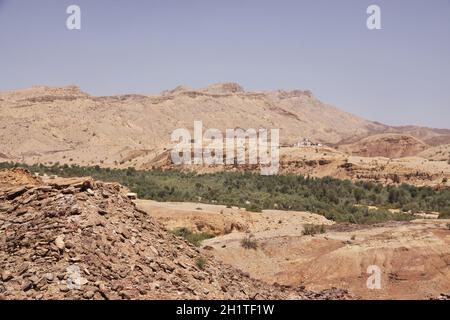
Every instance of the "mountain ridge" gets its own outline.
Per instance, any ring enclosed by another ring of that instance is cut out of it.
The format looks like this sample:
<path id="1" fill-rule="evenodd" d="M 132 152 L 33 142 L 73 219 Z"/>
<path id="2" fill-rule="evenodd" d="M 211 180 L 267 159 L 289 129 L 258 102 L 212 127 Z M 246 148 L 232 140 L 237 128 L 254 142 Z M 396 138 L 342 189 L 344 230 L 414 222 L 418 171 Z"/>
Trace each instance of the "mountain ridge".
<path id="1" fill-rule="evenodd" d="M 393 127 L 365 119 L 343 111 L 318 99 L 308 90 L 249 92 L 237 83 L 220 83 L 197 89 L 182 86 L 154 95 L 136 94 L 125 94 L 109 96 L 92 96 L 75 86 L 60 87 L 40 86 L 0 93 L 0 153 L 9 160 L 31 163 L 44 163 L 55 162 L 85 165 L 100 164 L 115 166 L 131 158 L 133 154 L 157 155 L 171 146 L 170 133 L 177 128 L 186 128 L 192 131 L 194 121 L 202 120 L 205 128 L 216 128 L 223 131 L 228 128 L 279 128 L 281 144 L 293 144 L 304 138 L 332 146 L 348 143 L 378 133 L 398 133 L 409 134 L 431 145 L 450 143 L 450 130 L 411 126 Z"/>

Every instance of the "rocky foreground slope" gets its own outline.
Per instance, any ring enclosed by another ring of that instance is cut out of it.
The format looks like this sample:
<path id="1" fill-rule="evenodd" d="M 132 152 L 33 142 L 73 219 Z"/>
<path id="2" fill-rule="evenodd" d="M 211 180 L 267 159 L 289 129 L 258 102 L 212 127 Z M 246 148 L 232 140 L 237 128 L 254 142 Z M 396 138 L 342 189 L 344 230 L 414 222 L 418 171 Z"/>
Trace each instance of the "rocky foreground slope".
<path id="1" fill-rule="evenodd" d="M 270 286 L 218 261 L 203 251 L 170 234 L 146 213 L 136 208 L 134 204 L 124 196 L 120 185 L 100 182 L 87 178 L 78 179 L 61 179 L 45 184 L 24 170 L 18 169 L 11 171 L 0 171 L 0 299 L 341 299 L 350 297 L 344 290 L 332 289 L 317 293 L 278 285 Z"/>

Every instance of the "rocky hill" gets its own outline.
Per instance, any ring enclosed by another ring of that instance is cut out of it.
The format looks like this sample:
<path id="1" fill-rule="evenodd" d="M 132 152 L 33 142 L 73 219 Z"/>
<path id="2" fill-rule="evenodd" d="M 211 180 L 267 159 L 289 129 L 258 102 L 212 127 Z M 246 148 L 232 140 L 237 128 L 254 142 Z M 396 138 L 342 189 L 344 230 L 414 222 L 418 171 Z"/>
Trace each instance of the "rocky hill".
<path id="1" fill-rule="evenodd" d="M 17 169 L 12 171 L 0 171 L 0 299 L 289 299 L 342 299 L 350 296 L 344 291 L 332 289 L 317 293 L 278 285 L 271 286 L 251 278 L 246 274 L 220 262 L 206 252 L 197 248 L 167 232 L 162 226 L 146 213 L 138 209 L 123 193 L 120 185 L 100 182 L 87 178 L 57 179 L 44 183 L 25 170 Z"/>
<path id="2" fill-rule="evenodd" d="M 339 146 L 339 150 L 343 151 L 348 154 L 369 157 L 376 157 L 399 158 L 416 155 L 429 148 L 429 146 L 413 136 L 404 134 L 390 134 L 387 133 L 383 134 L 379 134 L 370 136 L 352 144 L 348 144 Z"/>
<path id="3" fill-rule="evenodd" d="M 425 150 L 418 155 L 423 158 L 435 161 L 447 161 L 450 165 L 450 144 L 444 144 L 446 145 L 441 145 L 430 148 Z"/>
<path id="4" fill-rule="evenodd" d="M 351 155 L 352 151 L 348 145 L 342 148 L 349 148 L 344 152 L 328 147 L 284 147 L 280 148 L 279 174 L 291 174 L 322 178 L 327 176 L 345 180 L 360 181 L 371 181 L 385 185 L 403 183 L 419 186 L 450 187 L 450 162 L 449 153 L 446 149 L 447 145 L 427 149 L 415 157 L 389 158 L 396 156 L 405 156 L 408 151 L 421 150 L 422 143 L 408 145 L 400 143 L 397 145 L 393 142 L 370 151 L 385 156 L 368 157 L 366 151 L 362 152 L 362 156 Z M 179 170 L 188 172 L 209 173 L 224 171 L 230 171 L 261 172 L 261 167 L 257 165 L 174 165 L 171 160 L 170 151 L 164 151 L 153 159 L 143 163 L 141 169 Z M 365 144 L 360 144 L 361 148 L 365 148 Z M 417 139 L 409 137 L 413 141 L 417 141 Z M 355 144 L 349 146 L 359 146 Z"/>

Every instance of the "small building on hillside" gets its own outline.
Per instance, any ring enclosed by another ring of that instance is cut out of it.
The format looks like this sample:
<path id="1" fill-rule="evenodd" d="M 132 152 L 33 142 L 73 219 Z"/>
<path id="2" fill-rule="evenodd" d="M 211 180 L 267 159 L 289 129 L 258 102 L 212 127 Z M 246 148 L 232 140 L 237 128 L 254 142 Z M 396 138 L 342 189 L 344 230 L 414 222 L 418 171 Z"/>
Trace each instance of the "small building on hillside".
<path id="1" fill-rule="evenodd" d="M 312 142 L 309 138 L 304 138 L 304 139 L 294 144 L 294 147 L 321 147 L 324 146 L 320 143 L 316 143 Z"/>

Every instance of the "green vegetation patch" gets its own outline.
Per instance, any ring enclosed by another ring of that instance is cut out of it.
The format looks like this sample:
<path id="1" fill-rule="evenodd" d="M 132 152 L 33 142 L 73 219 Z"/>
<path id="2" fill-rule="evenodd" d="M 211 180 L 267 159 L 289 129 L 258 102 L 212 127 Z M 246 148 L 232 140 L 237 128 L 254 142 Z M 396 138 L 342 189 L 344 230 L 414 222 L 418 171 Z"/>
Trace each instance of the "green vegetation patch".
<path id="1" fill-rule="evenodd" d="M 196 246 L 200 246 L 202 242 L 203 241 L 207 239 L 213 238 L 215 236 L 212 234 L 203 232 L 199 233 L 193 232 L 192 231 L 188 229 L 183 227 L 184 228 L 178 228 L 174 230 L 171 231 L 171 233 L 179 237 L 183 238 L 192 244 Z"/>
<path id="2" fill-rule="evenodd" d="M 322 234 L 326 232 L 326 229 L 324 225 L 320 225 L 308 224 L 304 226 L 304 229 L 302 233 L 304 235 L 309 235 Z"/>
<path id="3" fill-rule="evenodd" d="M 138 171 L 133 168 L 123 169 L 115 169 L 96 167 L 81 167 L 77 165 L 63 165 L 55 164 L 51 166 L 8 163 L 0 163 L 0 168 L 22 167 L 41 174 L 56 175 L 64 177 L 89 176 L 99 180 L 121 183 L 137 193 L 139 198 L 160 201 L 182 201 L 223 204 L 229 207 L 234 206 L 245 208 L 250 211 L 260 211 L 264 209 L 273 209 L 315 212 L 337 222 L 368 224 L 392 220 L 409 220 L 415 217 L 407 212 L 439 212 L 445 215 L 450 214 L 450 189 L 436 190 L 430 187 L 420 187 L 404 184 L 397 186 L 386 186 L 370 182 L 354 182 L 329 178 L 312 178 L 294 175 L 261 176 L 257 173 L 223 172 L 208 174 L 187 173 L 176 171 Z M 400 213 L 393 213 L 388 209 L 400 209 Z M 369 209 L 369 205 L 377 208 Z"/>
<path id="4" fill-rule="evenodd" d="M 245 236 L 241 241 L 241 246 L 246 249 L 251 249 L 255 250 L 259 247 L 258 246 L 257 242 L 253 234 L 252 234 Z"/>

